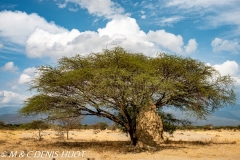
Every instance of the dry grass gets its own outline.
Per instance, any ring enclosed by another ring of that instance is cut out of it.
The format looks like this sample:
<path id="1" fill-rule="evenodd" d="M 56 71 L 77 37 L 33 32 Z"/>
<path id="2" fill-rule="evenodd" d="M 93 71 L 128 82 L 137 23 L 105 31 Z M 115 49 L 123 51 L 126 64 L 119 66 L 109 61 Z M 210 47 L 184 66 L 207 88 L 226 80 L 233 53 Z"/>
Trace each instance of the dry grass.
<path id="1" fill-rule="evenodd" d="M 100 153 L 107 150 L 108 151 L 113 151 L 119 153 L 126 152 L 128 147 L 132 146 L 130 141 L 98 141 L 80 142 L 63 142 L 59 141 L 57 142 L 45 144 L 47 145 L 42 147 L 52 148 L 51 147 L 55 148 L 59 148 L 66 149 L 66 148 L 71 149 L 75 149 L 80 148 L 84 150 L 93 150 Z"/>
<path id="2" fill-rule="evenodd" d="M 187 141 L 179 140 L 178 141 L 174 140 L 175 141 L 171 140 L 167 140 L 166 139 L 165 144 L 175 144 L 190 145 L 203 145 L 218 144 L 235 144 L 238 142 L 234 141 L 226 141 L 228 140 L 222 141 L 217 141 L 216 139 L 212 139 L 210 140 L 206 140 L 202 141 L 196 140 L 198 141 L 189 141 L 191 140 Z"/>
<path id="3" fill-rule="evenodd" d="M 68 140 L 64 139 L 60 139 L 56 136 L 54 131 L 46 131 L 44 134 L 44 141 L 39 141 L 33 138 L 34 131 L 29 132 L 25 131 L 11 131 L 7 137 L 2 136 L 8 132 L 6 131 L 0 132 L 0 152 L 5 151 L 24 151 L 24 152 L 40 150 L 55 150 L 64 151 L 69 150 L 73 151 L 82 150 L 86 151 L 85 159 L 90 158 L 107 160 L 118 159 L 124 160 L 125 159 L 161 159 L 179 159 L 226 159 L 240 159 L 240 132 L 220 131 L 222 132 L 212 131 L 207 131 L 203 132 L 195 131 L 178 131 L 172 136 L 166 136 L 165 144 L 161 144 L 157 149 L 139 149 L 132 146 L 129 137 L 119 132 L 105 131 L 101 131 L 96 134 L 91 130 L 78 132 L 76 131 L 69 133 L 72 139 Z M 48 159 L 40 158 L 43 160 L 50 160 L 48 157 Z M 3 159 L 0 155 L 0 160 L 4 160 Z"/>

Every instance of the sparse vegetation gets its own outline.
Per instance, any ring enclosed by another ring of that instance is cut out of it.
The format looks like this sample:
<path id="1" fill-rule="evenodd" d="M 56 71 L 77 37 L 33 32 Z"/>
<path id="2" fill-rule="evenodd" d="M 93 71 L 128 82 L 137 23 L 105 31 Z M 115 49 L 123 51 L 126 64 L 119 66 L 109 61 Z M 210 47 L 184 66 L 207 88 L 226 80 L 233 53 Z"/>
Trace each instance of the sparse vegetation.
<path id="1" fill-rule="evenodd" d="M 182 130 L 201 130 L 205 131 L 210 130 L 214 130 L 218 131 L 225 130 L 240 130 L 240 127 L 238 126 L 214 126 L 210 127 L 209 125 L 199 126 L 187 125 L 185 126 L 178 126 L 177 129 Z"/>
<path id="2" fill-rule="evenodd" d="M 115 131 L 117 129 L 117 125 L 114 123 L 109 126 L 108 127 L 109 130 Z"/>
<path id="3" fill-rule="evenodd" d="M 56 130 L 56 134 L 54 135 L 56 135 L 58 139 L 63 140 L 64 138 L 64 130 L 62 126 L 57 126 L 55 127 L 54 128 L 55 132 Z"/>
<path id="4" fill-rule="evenodd" d="M 165 127 L 164 128 L 164 132 L 171 134 L 178 130 L 201 130 L 205 131 L 210 130 L 214 130 L 218 131 L 223 130 L 240 130 L 240 125 L 236 126 L 218 126 L 210 125 L 198 126 L 192 125 L 190 121 L 183 120 L 183 122 L 179 122 L 179 120 L 174 118 L 169 115 L 168 116 L 170 117 L 166 118 L 165 120 L 165 117 L 161 115 L 163 118 L 163 123 Z M 86 124 L 80 124 L 80 123 L 73 126 L 72 125 L 72 129 L 81 129 L 85 130 L 90 129 L 100 129 L 104 130 L 107 129 L 115 131 L 113 130 L 119 129 L 117 125 L 114 123 L 110 125 L 104 122 L 100 122 L 95 124 L 90 125 Z M 0 125 L 0 129 L 3 130 L 28 130 L 29 128 L 29 123 L 21 124 L 5 124 L 3 121 L 3 125 Z M 64 132 L 64 130 L 63 126 L 54 124 L 49 124 L 48 128 L 51 129 L 56 130 L 56 131 L 60 129 L 61 130 Z M 167 118 L 171 117 L 170 119 Z"/>
<path id="5" fill-rule="evenodd" d="M 3 127 L 5 124 L 3 121 L 0 121 L 0 127 Z"/>
<path id="6" fill-rule="evenodd" d="M 61 123 L 60 124 L 59 128 L 58 126 L 58 131 L 61 137 L 61 133 L 62 134 L 60 130 L 63 129 L 66 131 L 66 137 L 68 141 L 69 137 L 69 132 L 71 129 L 78 128 L 79 125 L 81 120 L 82 120 L 82 117 L 78 116 L 80 117 L 72 117 L 69 116 L 65 117 L 60 117 L 62 118 L 58 117 L 57 120 L 57 122 Z"/>
<path id="7" fill-rule="evenodd" d="M 6 124 L 2 121 L 0 121 L 0 129 L 4 129 L 13 130 L 19 129 L 21 124 Z"/>
<path id="8" fill-rule="evenodd" d="M 16 141 L 10 141 L 10 138 L 8 141 L 0 139 L 0 143 L 6 147 L 4 148 L 12 147 L 12 144 L 20 144 L 22 150 L 29 151 L 29 147 L 32 150 L 52 150 L 56 149 L 60 151 L 67 150 L 75 150 L 80 149 L 86 151 L 86 155 L 93 157 L 97 159 L 96 154 L 93 155 L 92 153 L 97 153 L 98 155 L 105 154 L 105 153 L 110 154 L 108 159 L 114 159 L 114 156 L 121 155 L 127 156 L 126 152 L 127 153 L 134 153 L 134 156 L 139 156 L 137 153 L 145 152 L 149 159 L 153 153 L 156 158 L 156 153 L 160 156 L 162 153 L 166 154 L 166 152 L 170 154 L 174 152 L 180 152 L 177 154 L 181 154 L 181 152 L 190 152 L 189 149 L 192 148 L 191 152 L 197 151 L 198 153 L 201 148 L 206 148 L 207 145 L 208 150 L 215 148 L 219 148 L 219 144 L 221 149 L 226 148 L 233 148 L 234 146 L 239 147 L 239 140 L 230 139 L 226 140 L 223 135 L 225 135 L 221 133 L 215 132 L 210 139 L 196 140 L 186 140 L 176 139 L 174 140 L 170 138 L 168 139 L 162 144 L 157 148 L 137 148 L 131 145 L 131 141 L 124 141 L 120 140 L 116 141 L 108 140 L 99 140 L 87 139 L 87 138 L 83 141 L 79 142 L 77 140 L 73 140 L 67 141 L 59 139 L 53 139 L 46 136 L 46 141 L 33 141 L 27 137 L 19 139 L 22 141 L 14 140 Z M 178 134 L 181 136 L 190 134 L 190 138 L 192 136 L 189 132 L 181 131 L 185 134 Z M 108 132 L 100 132 L 95 136 L 100 136 Z M 201 152 L 201 156 L 209 156 L 205 152 Z M 88 137 L 91 136 L 91 131 L 86 132 L 81 135 L 88 133 Z M 15 133 L 10 135 L 12 136 L 15 135 L 17 131 L 12 131 Z M 28 131 L 23 131 L 20 133 L 28 133 Z M 13 149 L 18 150 L 17 146 Z M 227 133 L 231 133 L 231 131 L 226 131 Z M 25 145 L 22 144 L 27 144 L 28 150 Z M 231 136 L 231 134 L 225 134 L 226 135 Z M 78 133 L 75 130 L 74 134 Z M 82 138 L 79 135 L 78 138 Z"/>
<path id="9" fill-rule="evenodd" d="M 171 135 L 176 131 L 179 125 L 184 126 L 190 125 L 191 123 L 190 121 L 186 120 L 182 120 L 176 119 L 173 115 L 169 113 L 159 112 L 160 117 L 162 118 L 163 126 L 163 130 Z"/>
<path id="10" fill-rule="evenodd" d="M 49 124 L 41 120 L 35 120 L 25 125 L 25 129 L 29 130 L 31 129 L 36 130 L 39 132 L 37 133 L 39 134 L 35 135 L 39 141 L 43 140 L 43 136 L 42 134 L 43 130 L 45 130 L 49 128 Z"/>
<path id="11" fill-rule="evenodd" d="M 108 125 L 108 124 L 104 122 L 100 122 L 92 125 L 90 126 L 94 129 L 98 129 L 103 130 L 107 129 Z"/>
<path id="12" fill-rule="evenodd" d="M 179 155 L 186 155 L 192 159 L 196 158 L 195 156 L 190 154 L 190 152 L 196 152 L 200 153 L 201 157 L 208 157 L 209 155 L 203 149 L 207 148 L 207 151 L 211 151 L 211 155 L 215 153 L 214 157 L 217 158 L 221 157 L 219 152 L 226 150 L 231 153 L 231 156 L 238 156 L 240 153 L 237 149 L 234 152 L 234 148 L 239 148 L 240 140 L 238 126 L 223 126 L 213 127 L 212 130 L 206 129 L 210 125 L 202 126 L 179 126 L 185 130 L 180 131 L 177 129 L 173 136 L 167 136 L 163 144 L 160 145 L 156 148 L 138 148 L 131 145 L 131 141 L 122 133 L 118 131 L 100 131 L 101 127 L 105 128 L 107 124 L 101 123 L 98 123 L 90 125 L 79 125 L 75 128 L 87 129 L 80 132 L 76 129 L 71 134 L 74 138 L 67 141 L 63 139 L 63 134 L 56 135 L 56 127 L 62 127 L 54 124 L 48 125 L 50 130 L 47 130 L 44 136 L 44 141 L 37 141 L 31 137 L 31 134 L 35 134 L 39 131 L 27 130 L 9 130 L 3 129 L 0 133 L 0 149 L 9 150 L 25 150 L 26 152 L 30 150 L 56 150 L 60 151 L 73 150 L 78 150 L 80 149 L 86 151 L 85 159 L 90 156 L 96 159 L 103 159 L 107 157 L 109 159 L 116 159 L 120 155 L 126 159 L 134 159 L 135 157 L 142 156 L 138 159 L 145 158 L 154 159 L 154 157 L 161 157 L 163 156 L 167 159 L 166 155 L 171 155 L 171 159 L 173 157 L 179 158 Z M 204 135 L 202 134 L 209 136 L 204 139 L 199 138 L 194 140 L 192 136 L 196 138 L 195 134 Z M 20 126 L 26 129 L 30 129 L 29 125 L 37 122 L 21 125 Z M 115 128 L 115 125 L 111 125 L 106 128 L 108 129 Z M 18 135 L 26 135 L 19 138 L 17 138 Z M 134 155 L 134 157 L 128 158 L 129 155 Z M 63 133 L 61 128 L 58 133 Z M 220 128 L 221 132 L 217 132 Z M 137 154 L 143 152 L 145 154 Z M 147 158 L 143 156 L 147 154 Z M 120 138 L 125 137 L 125 140 Z M 177 153 L 177 155 L 172 153 Z"/>

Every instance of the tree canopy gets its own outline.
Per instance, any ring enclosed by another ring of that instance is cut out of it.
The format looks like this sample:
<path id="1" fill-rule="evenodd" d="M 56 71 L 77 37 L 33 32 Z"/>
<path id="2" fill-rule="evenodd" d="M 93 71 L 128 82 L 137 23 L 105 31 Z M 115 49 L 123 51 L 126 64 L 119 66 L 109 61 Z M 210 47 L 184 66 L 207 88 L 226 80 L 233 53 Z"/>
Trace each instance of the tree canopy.
<path id="1" fill-rule="evenodd" d="M 158 111 L 165 107 L 173 107 L 185 112 L 189 112 L 201 118 L 212 113 L 219 108 L 234 104 L 235 100 L 235 94 L 233 88 L 233 79 L 229 76 L 223 76 L 212 67 L 200 61 L 186 57 L 162 53 L 155 57 L 148 57 L 141 53 L 132 53 L 120 47 L 116 47 L 113 49 L 106 49 L 99 53 L 92 53 L 86 56 L 77 55 L 73 57 L 64 57 L 59 60 L 57 66 L 42 66 L 38 68 L 40 75 L 33 80 L 30 89 L 36 89 L 37 94 L 25 101 L 25 106 L 21 109 L 20 113 L 24 115 L 46 114 L 50 117 L 53 115 L 69 112 L 71 116 L 88 115 L 94 115 L 107 118 L 115 122 L 120 125 L 133 137 L 136 130 L 136 118 L 142 107 L 151 102 L 155 104 Z"/>

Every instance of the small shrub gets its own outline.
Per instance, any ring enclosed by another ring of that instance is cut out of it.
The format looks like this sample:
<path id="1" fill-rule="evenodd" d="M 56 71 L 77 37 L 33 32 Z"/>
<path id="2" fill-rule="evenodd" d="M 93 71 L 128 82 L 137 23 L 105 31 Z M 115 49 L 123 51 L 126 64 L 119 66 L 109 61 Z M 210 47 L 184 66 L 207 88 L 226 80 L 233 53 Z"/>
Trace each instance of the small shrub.
<path id="1" fill-rule="evenodd" d="M 237 127 L 237 129 L 239 129 L 240 131 L 240 123 Z"/>
<path id="2" fill-rule="evenodd" d="M 108 127 L 108 124 L 104 122 L 101 122 L 91 125 L 93 129 L 97 129 L 104 130 Z"/>
<path id="3" fill-rule="evenodd" d="M 61 126 L 57 126 L 55 129 L 55 131 L 58 133 L 54 134 L 58 137 L 56 138 L 63 140 L 64 138 L 64 130 Z"/>
<path id="4" fill-rule="evenodd" d="M 117 129 L 117 125 L 115 124 L 113 124 L 109 126 L 108 129 L 114 131 Z"/>
<path id="5" fill-rule="evenodd" d="M 0 127 L 4 126 L 6 124 L 2 121 L 0 121 Z"/>
<path id="6" fill-rule="evenodd" d="M 37 137 L 39 141 L 43 140 L 43 136 L 42 134 L 43 130 L 48 129 L 49 127 L 48 123 L 45 122 L 40 120 L 35 120 L 31 122 L 27 124 L 26 124 L 25 128 L 26 127 L 25 129 L 31 129 L 38 130 L 38 134 L 34 136 Z"/>
<path id="7" fill-rule="evenodd" d="M 186 126 L 191 124 L 191 122 L 187 120 L 182 120 L 176 119 L 174 115 L 170 113 L 165 113 L 161 111 L 158 112 L 160 113 L 158 113 L 162 120 L 163 126 L 163 131 L 169 133 L 171 135 L 176 131 L 179 125 L 183 126 L 181 127 Z"/>
<path id="8" fill-rule="evenodd" d="M 82 129 L 90 129 L 92 127 L 87 125 L 87 124 L 82 124 L 82 126 L 81 124 L 79 128 Z"/>

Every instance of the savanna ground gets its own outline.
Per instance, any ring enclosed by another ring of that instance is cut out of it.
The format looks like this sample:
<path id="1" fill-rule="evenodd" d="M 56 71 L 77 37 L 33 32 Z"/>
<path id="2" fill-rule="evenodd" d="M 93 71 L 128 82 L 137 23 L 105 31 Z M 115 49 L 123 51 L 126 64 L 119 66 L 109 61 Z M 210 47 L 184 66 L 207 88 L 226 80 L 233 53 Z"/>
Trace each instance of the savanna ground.
<path id="1" fill-rule="evenodd" d="M 44 138 L 41 142 L 36 139 L 37 131 L 16 130 L 0 130 L 0 155 L 0 160 L 10 159 L 15 160 L 34 160 L 38 159 L 45 160 L 53 160 L 54 158 L 57 160 L 91 159 L 100 160 L 138 160 L 188 160 L 192 159 L 203 160 L 240 160 L 240 130 L 212 130 L 204 131 L 196 130 L 186 131 L 178 130 L 171 136 L 165 134 L 165 144 L 160 145 L 157 150 L 142 150 L 136 149 L 130 145 L 129 137 L 125 134 L 117 131 L 106 130 L 102 131 L 90 130 L 80 130 L 70 131 L 69 135 L 70 139 L 68 140 L 56 136 L 57 131 L 50 130 L 44 131 Z"/>

